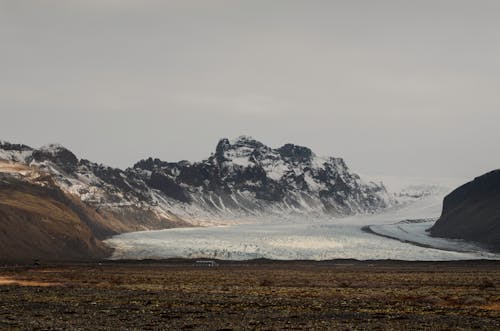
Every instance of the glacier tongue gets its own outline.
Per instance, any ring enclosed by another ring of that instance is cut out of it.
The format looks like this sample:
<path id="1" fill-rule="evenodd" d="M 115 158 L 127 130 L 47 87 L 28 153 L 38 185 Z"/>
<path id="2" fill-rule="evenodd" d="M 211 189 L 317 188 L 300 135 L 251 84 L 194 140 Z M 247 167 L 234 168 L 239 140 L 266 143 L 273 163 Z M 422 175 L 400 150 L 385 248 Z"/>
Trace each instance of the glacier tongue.
<path id="1" fill-rule="evenodd" d="M 153 259 L 180 257 L 189 258 L 211 258 L 237 260 L 260 258 L 287 260 L 307 259 L 314 260 L 322 260 L 342 258 L 352 258 L 364 260 L 377 259 L 421 260 L 449 260 L 495 258 L 499 260 L 500 256 L 482 252 L 455 252 L 417 246 L 363 232 L 360 227 L 355 225 L 337 224 L 333 221 L 314 222 L 308 219 L 308 223 L 292 223 L 286 224 L 282 222 L 262 224 L 258 223 L 237 225 L 224 227 L 211 227 L 138 232 L 120 235 L 105 241 L 115 248 L 114 259 L 138 259 L 155 258 Z"/>
<path id="2" fill-rule="evenodd" d="M 321 260 L 343 258 L 352 258 L 366 260 L 377 259 L 425 260 L 500 259 L 500 255 L 486 252 L 472 244 L 461 241 L 430 237 L 424 230 L 434 224 L 432 219 L 440 215 L 442 198 L 454 184 L 454 180 L 444 179 L 430 180 L 427 185 L 422 179 L 402 178 L 393 178 L 399 185 L 398 189 L 404 192 L 411 191 L 416 198 L 405 197 L 402 202 L 375 214 L 356 215 L 340 218 L 332 218 L 323 214 L 305 213 L 301 215 L 283 214 L 279 217 L 261 216 L 233 219 L 228 218 L 225 226 L 138 232 L 113 237 L 106 242 L 116 249 L 113 258 L 118 259 L 170 258 L 174 257 L 197 258 L 203 257 L 210 258 L 240 260 L 259 258 L 294 260 L 299 259 Z M 363 230 L 368 226 L 383 237 Z M 421 221 L 401 221 L 409 219 L 425 219 Z"/>

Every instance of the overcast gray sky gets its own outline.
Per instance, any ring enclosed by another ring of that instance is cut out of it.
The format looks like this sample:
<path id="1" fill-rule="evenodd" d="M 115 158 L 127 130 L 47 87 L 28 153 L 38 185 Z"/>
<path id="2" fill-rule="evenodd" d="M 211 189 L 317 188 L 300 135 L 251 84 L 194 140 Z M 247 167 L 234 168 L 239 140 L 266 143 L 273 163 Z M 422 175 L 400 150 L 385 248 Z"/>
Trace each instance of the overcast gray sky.
<path id="1" fill-rule="evenodd" d="M 424 176 L 474 176 L 500 166 L 500 1 L 462 0 L 396 1 L 240 1 L 66 0 L 54 1 L 0 0 L 0 139 L 38 146 L 54 141 L 71 148 L 78 156 L 116 166 L 127 167 L 141 158 L 152 156 L 171 161 L 183 159 L 199 160 L 212 153 L 219 138 L 251 135 L 274 148 L 288 141 L 310 147 L 318 154 L 340 156 L 356 171 L 369 174 Z"/>

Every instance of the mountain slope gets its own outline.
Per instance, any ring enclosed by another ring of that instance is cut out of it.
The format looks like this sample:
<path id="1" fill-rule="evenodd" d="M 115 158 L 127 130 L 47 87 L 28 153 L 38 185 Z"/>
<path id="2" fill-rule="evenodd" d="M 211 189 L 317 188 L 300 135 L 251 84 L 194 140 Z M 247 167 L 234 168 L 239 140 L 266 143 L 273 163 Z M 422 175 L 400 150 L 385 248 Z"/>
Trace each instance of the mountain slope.
<path id="1" fill-rule="evenodd" d="M 58 189 L 47 185 L 40 185 L 32 184 L 11 178 L 0 178 L 0 260 L 27 260 L 34 259 L 57 260 L 84 260 L 102 258 L 110 254 L 111 250 L 95 237 L 94 233 L 106 233 L 106 228 L 92 230 L 92 223 L 96 221 L 96 217 L 90 208 L 82 205 L 80 201 L 71 199 Z"/>
<path id="2" fill-rule="evenodd" d="M 190 226 L 179 220 L 165 220 L 150 210 L 126 206 L 119 210 L 101 210 L 92 205 L 81 201 L 80 197 L 62 190 L 51 173 L 40 170 L 40 168 L 10 161 L 0 161 L 0 261 L 30 261 L 35 258 L 52 261 L 69 260 L 92 260 L 107 257 L 113 252 L 101 240 L 115 234 L 148 229 L 161 229 L 177 226 Z"/>
<path id="3" fill-rule="evenodd" d="M 456 238 L 463 239 L 480 243 L 496 251 L 500 251 L 500 170 L 496 170 L 476 178 L 472 181 L 458 188 L 445 197 L 443 204 L 443 210 L 440 218 L 430 230 L 432 235 L 441 237 Z"/>

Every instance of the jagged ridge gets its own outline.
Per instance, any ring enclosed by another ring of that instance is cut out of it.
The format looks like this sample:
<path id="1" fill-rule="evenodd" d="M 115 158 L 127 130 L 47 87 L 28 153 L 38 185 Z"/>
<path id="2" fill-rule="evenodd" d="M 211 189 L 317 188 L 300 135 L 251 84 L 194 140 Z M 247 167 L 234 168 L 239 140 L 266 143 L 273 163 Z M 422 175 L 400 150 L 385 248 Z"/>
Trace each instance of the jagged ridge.
<path id="1" fill-rule="evenodd" d="M 124 170 L 109 167 L 86 160 L 80 160 L 70 151 L 59 145 L 50 145 L 37 149 L 22 145 L 0 142 L 0 158 L 29 165 L 51 175 L 56 183 L 65 191 L 78 196 L 81 200 L 98 208 L 121 212 L 127 208 L 145 210 L 167 220 L 181 221 L 177 216 L 192 221 L 198 218 L 211 218 L 290 213 L 320 213 L 332 215 L 345 215 L 363 212 L 373 212 L 389 205 L 391 200 L 383 185 L 363 182 L 359 176 L 349 171 L 344 161 L 340 158 L 316 156 L 309 148 L 290 144 L 273 149 L 249 137 L 243 136 L 234 140 L 220 139 L 214 154 L 200 162 L 167 162 L 151 158 L 139 161 L 131 168 Z"/>
<path id="2" fill-rule="evenodd" d="M 305 211 L 314 211 L 337 215 L 344 215 L 361 212 L 370 212 L 386 207 L 390 203 L 390 199 L 383 185 L 363 182 L 358 175 L 351 173 L 342 159 L 330 157 L 324 158 L 316 156 L 309 148 L 291 144 L 287 144 L 277 149 L 273 149 L 249 137 L 242 136 L 235 140 L 221 139 L 217 145 L 215 153 L 206 160 L 193 163 L 185 161 L 172 163 L 150 158 L 136 163 L 134 169 L 150 187 L 160 190 L 166 195 L 184 202 L 188 202 L 220 211 L 237 211 L 246 213 L 263 210 L 269 211 L 288 210 L 296 212 Z"/>

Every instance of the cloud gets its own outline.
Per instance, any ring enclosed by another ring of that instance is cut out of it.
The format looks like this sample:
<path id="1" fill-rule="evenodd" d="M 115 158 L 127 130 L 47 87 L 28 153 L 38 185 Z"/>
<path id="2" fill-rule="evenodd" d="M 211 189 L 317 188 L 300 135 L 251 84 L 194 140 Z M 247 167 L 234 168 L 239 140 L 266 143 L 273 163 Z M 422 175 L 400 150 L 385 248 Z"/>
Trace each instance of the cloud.
<path id="1" fill-rule="evenodd" d="M 353 167 L 365 173 L 424 175 L 473 175 L 498 166 L 500 157 L 489 152 L 500 138 L 496 125 L 500 119 L 498 93 L 500 85 L 500 24 L 497 15 L 500 5 L 497 1 L 362 1 L 350 2 L 328 1 L 82 1 L 0 1 L 0 39 L 4 46 L 0 55 L 0 127 L 2 138 L 39 145 L 55 141 L 71 146 L 88 158 L 126 167 L 146 153 L 166 159 L 198 159 L 208 154 L 220 136 L 253 135 L 274 146 L 289 141 L 310 146 L 319 154 L 344 156 Z"/>

